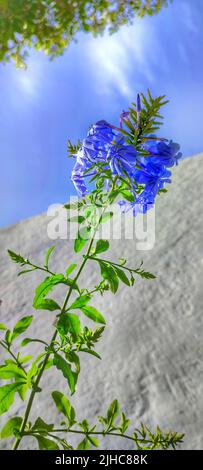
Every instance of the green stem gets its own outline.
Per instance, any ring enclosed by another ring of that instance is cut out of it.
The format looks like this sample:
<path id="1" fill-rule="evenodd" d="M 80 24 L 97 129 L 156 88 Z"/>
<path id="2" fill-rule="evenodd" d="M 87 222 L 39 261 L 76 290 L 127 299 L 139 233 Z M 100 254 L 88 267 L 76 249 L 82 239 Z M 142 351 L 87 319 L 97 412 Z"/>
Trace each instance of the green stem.
<path id="1" fill-rule="evenodd" d="M 27 265 L 28 265 L 34 268 L 33 271 L 36 270 L 40 270 L 52 275 L 56 274 L 55 273 L 51 271 L 47 268 L 39 266 L 34 264 L 29 261 L 27 261 Z"/>
<path id="2" fill-rule="evenodd" d="M 26 372 L 24 368 L 15 355 L 7 345 L 3 343 L 5 342 L 1 341 L 0 340 L 0 345 L 9 353 L 14 360 L 18 366 L 19 367 L 23 370 L 26 375 Z"/>
<path id="3" fill-rule="evenodd" d="M 24 436 L 32 435 L 34 436 L 40 434 L 38 435 L 44 434 L 55 439 L 59 439 L 58 437 L 53 434 L 54 433 L 71 433 L 88 436 L 89 435 L 95 435 L 104 437 L 107 436 L 114 436 L 127 439 L 132 441 L 136 444 L 147 444 L 153 444 L 153 443 L 150 439 L 138 438 L 134 438 L 134 437 L 116 432 L 108 431 L 110 432 L 98 431 L 91 431 L 85 432 L 81 430 L 76 430 L 68 428 L 61 428 L 57 429 L 52 429 L 50 433 L 43 429 L 41 429 L 34 431 L 29 431 L 25 433 L 24 432 Z M 156 444 L 161 445 L 165 444 L 166 442 L 162 439 L 156 442 Z"/>
<path id="4" fill-rule="evenodd" d="M 93 256 L 89 256 L 89 259 L 92 260 L 99 262 L 101 261 L 102 262 L 107 264 L 111 264 L 112 265 L 128 271 L 131 273 L 132 272 L 136 273 L 137 272 L 139 271 L 139 267 L 138 269 L 133 269 L 132 267 L 132 269 L 125 266 L 124 265 L 109 261 L 105 259 L 101 258 L 97 258 Z"/>
<path id="5" fill-rule="evenodd" d="M 33 388 L 30 394 L 23 420 L 21 425 L 20 432 L 21 437 L 17 438 L 13 446 L 13 450 L 17 450 L 21 441 L 30 413 L 35 396 L 36 392 L 50 356 L 52 347 L 57 336 L 57 331 L 56 329 L 50 343 L 49 350 L 45 356 L 42 366 L 35 381 Z M 106 205 L 103 209 L 98 222 L 95 227 L 93 235 L 90 240 L 86 254 L 80 267 L 73 281 L 73 284 L 69 288 L 68 292 L 66 296 L 61 310 L 62 315 L 65 311 L 74 286 L 78 279 L 88 259 L 94 240 L 95 235 L 100 224 L 102 216 L 105 211 L 107 206 Z M 46 270 L 43 267 L 42 270 Z"/>

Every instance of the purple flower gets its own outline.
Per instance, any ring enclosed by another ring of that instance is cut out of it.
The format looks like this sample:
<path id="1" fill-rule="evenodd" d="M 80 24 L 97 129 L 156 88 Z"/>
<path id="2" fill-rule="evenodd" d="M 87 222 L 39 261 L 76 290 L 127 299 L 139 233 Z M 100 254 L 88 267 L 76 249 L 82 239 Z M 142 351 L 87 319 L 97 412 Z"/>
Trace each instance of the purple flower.
<path id="1" fill-rule="evenodd" d="M 88 160 L 92 162 L 99 161 L 106 161 L 107 153 L 112 142 L 115 136 L 111 126 L 105 120 L 101 120 L 91 127 L 88 133 L 86 138 L 83 140 L 82 147 L 85 156 Z"/>
<path id="2" fill-rule="evenodd" d="M 171 141 L 167 143 L 162 141 L 151 141 L 149 146 L 146 146 L 151 158 L 153 159 L 153 163 L 158 165 L 162 165 L 166 167 L 171 167 L 175 164 L 178 165 L 178 161 L 181 157 L 183 153 L 179 152 L 180 148 L 179 144 L 175 143 Z"/>
<path id="3" fill-rule="evenodd" d="M 104 120 L 99 121 L 90 128 L 86 138 L 83 140 L 82 145 L 76 156 L 76 163 L 72 172 L 72 180 L 77 191 L 83 196 L 87 194 L 88 190 L 85 180 L 97 173 L 99 178 L 100 171 L 110 170 L 112 175 L 118 177 L 117 182 L 118 185 L 125 180 L 134 200 L 130 202 L 122 199 L 119 203 L 123 212 L 132 209 L 135 216 L 138 212 L 144 213 L 154 205 L 155 199 L 159 191 L 165 187 L 165 184 L 171 182 L 171 172 L 167 169 L 177 164 L 182 154 L 179 151 L 179 145 L 171 141 L 170 142 L 158 139 L 155 135 L 146 140 L 143 149 L 149 154 L 145 156 L 137 150 L 135 146 L 126 142 L 121 129 L 112 126 Z M 129 112 L 123 112 L 120 117 L 122 126 L 123 121 L 128 116 Z M 137 112 L 140 113 L 141 107 L 140 97 L 138 94 L 137 101 Z M 105 191 L 110 190 L 108 175 L 105 182 Z"/>
<path id="4" fill-rule="evenodd" d="M 87 169 L 91 166 L 91 164 L 87 162 L 86 158 L 82 149 L 80 149 L 77 154 L 76 159 L 76 163 L 72 171 L 71 179 L 77 191 L 83 196 L 88 193 L 87 188 L 85 182 L 85 178 L 84 174 Z"/>
<path id="5" fill-rule="evenodd" d="M 126 173 L 130 178 L 132 176 L 135 169 L 137 153 L 136 149 L 132 146 L 130 145 L 122 144 L 120 145 L 115 145 L 110 148 L 107 157 L 108 162 L 113 175 L 117 175 L 121 177 L 125 177 Z"/>

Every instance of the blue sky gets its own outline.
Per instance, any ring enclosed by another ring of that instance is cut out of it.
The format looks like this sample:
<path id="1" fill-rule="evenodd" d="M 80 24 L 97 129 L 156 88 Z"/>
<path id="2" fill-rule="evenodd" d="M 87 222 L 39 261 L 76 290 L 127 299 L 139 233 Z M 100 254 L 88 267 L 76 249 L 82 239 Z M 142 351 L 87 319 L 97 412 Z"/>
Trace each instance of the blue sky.
<path id="1" fill-rule="evenodd" d="M 174 0 L 172 5 L 162 10 L 157 16 L 134 20 L 133 25 L 120 28 L 119 32 L 111 36 L 107 34 L 96 39 L 89 35 L 79 34 L 77 44 L 72 43 L 63 56 L 51 62 L 43 53 L 31 51 L 27 71 L 15 69 L 13 65 L 0 65 L 1 110 L 0 117 L 0 147 L 1 163 L 0 186 L 1 212 L 0 225 L 5 226 L 27 217 L 46 211 L 48 206 L 53 203 L 62 203 L 74 192 L 70 179 L 72 162 L 67 157 L 67 139 L 74 141 L 85 136 L 89 125 L 102 118 L 114 123 L 118 123 L 120 111 L 128 107 L 129 101 L 134 100 L 138 91 L 146 92 L 148 86 L 153 94 L 166 94 L 170 101 L 164 111 L 165 123 L 162 129 L 163 136 L 180 142 L 184 157 L 203 151 L 202 111 L 203 107 L 203 2 L 199 0 Z"/>

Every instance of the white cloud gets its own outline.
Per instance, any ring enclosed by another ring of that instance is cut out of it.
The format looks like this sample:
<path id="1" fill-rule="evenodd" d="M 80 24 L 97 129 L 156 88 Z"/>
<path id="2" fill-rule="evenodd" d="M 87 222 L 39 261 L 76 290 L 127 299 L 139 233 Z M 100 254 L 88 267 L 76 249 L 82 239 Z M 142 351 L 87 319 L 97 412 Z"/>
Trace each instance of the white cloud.
<path id="1" fill-rule="evenodd" d="M 101 93 L 112 92 L 112 88 L 117 88 L 121 94 L 129 99 L 134 97 L 135 89 L 141 86 L 140 80 L 143 75 L 149 83 L 153 83 L 155 79 L 151 71 L 150 54 L 151 42 L 155 40 L 153 31 L 148 21 L 136 21 L 133 26 L 122 27 L 119 32 L 111 36 L 106 33 L 103 37 L 95 39 L 91 39 L 86 43 L 88 57 L 92 68 L 95 74 L 99 89 Z"/>

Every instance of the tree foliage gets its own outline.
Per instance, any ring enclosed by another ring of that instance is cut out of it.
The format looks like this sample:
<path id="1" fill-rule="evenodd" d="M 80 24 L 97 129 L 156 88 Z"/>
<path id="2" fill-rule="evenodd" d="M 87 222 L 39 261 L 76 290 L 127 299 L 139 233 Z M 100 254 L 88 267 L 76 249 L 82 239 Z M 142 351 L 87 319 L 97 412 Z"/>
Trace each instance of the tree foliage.
<path id="1" fill-rule="evenodd" d="M 29 47 L 34 46 L 37 50 L 42 50 L 49 55 L 51 59 L 61 54 L 68 45 L 76 36 L 79 31 L 89 32 L 95 35 L 102 33 L 106 28 L 111 33 L 116 31 L 122 24 L 130 23 L 136 14 L 141 17 L 146 14 L 151 15 L 158 13 L 162 6 L 169 4 L 170 0 L 88 0 L 20 0 L 0 0 L 0 60 L 4 62 L 13 60 L 18 67 L 24 67 Z"/>

